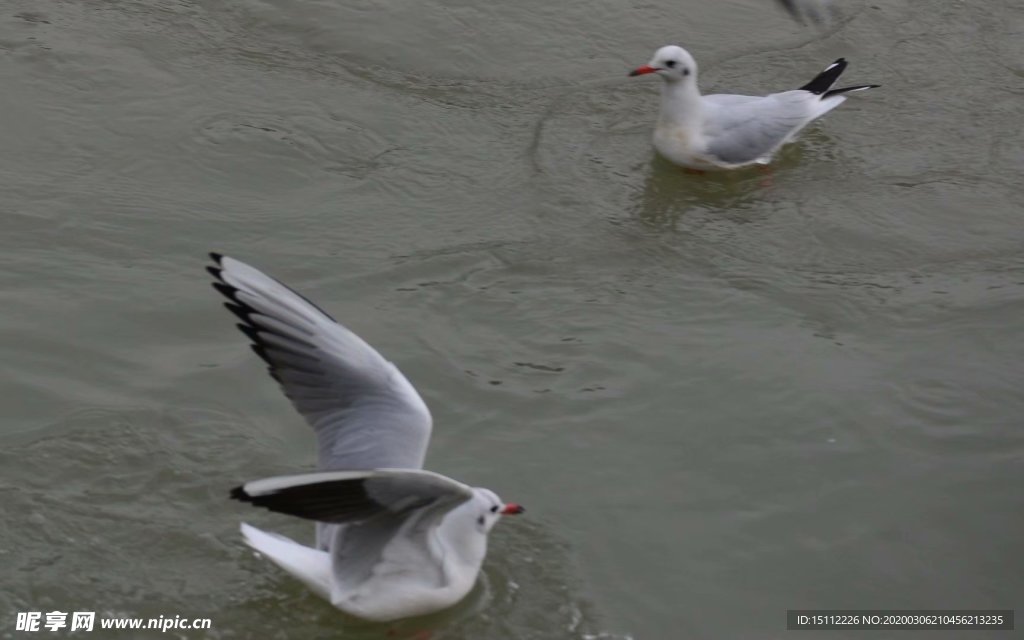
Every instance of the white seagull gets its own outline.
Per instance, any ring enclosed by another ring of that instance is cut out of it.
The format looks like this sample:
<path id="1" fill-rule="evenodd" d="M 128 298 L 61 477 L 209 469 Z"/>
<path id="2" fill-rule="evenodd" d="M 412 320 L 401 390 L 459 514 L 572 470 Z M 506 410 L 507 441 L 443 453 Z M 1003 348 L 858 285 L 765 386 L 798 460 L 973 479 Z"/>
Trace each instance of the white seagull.
<path id="1" fill-rule="evenodd" d="M 846 100 L 846 93 L 874 88 L 880 85 L 861 85 L 832 89 L 847 65 L 846 59 L 839 58 L 808 83 L 798 89 L 761 96 L 723 94 L 701 95 L 697 82 L 697 64 L 691 55 L 682 47 L 671 45 L 658 49 L 649 63 L 632 71 L 629 75 L 657 74 L 663 81 L 660 113 L 653 137 L 653 143 L 658 152 L 673 163 L 695 170 L 733 169 L 753 164 L 767 164 L 782 145 L 792 141 L 801 129 Z"/>
<path id="2" fill-rule="evenodd" d="M 486 554 L 488 534 L 500 517 L 524 512 L 520 505 L 502 502 L 491 490 L 469 486 L 422 468 L 432 424 L 431 413 L 412 385 L 392 363 L 301 295 L 249 265 L 218 254 L 210 254 L 217 266 L 207 268 L 217 281 L 212 285 L 229 300 L 225 306 L 242 320 L 238 328 L 252 340 L 252 349 L 267 363 L 272 377 L 315 431 L 318 444 L 318 472 L 254 480 L 232 490 L 231 497 L 269 510 L 317 521 L 317 546 L 312 548 L 243 523 L 240 527 L 246 543 L 344 612 L 366 620 L 383 622 L 435 612 L 458 603 L 474 586 Z"/>

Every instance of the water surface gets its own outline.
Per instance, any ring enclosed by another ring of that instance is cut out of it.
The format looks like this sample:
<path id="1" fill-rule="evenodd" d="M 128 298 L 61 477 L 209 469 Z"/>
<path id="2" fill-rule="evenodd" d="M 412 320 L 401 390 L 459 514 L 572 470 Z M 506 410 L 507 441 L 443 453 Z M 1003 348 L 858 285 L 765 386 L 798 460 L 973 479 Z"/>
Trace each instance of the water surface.
<path id="1" fill-rule="evenodd" d="M 9 515 L 0 527 L 2 637 L 12 637 L 16 611 L 93 610 L 107 615 L 211 617 L 211 638 L 384 638 L 386 628 L 343 625 L 335 610 L 243 548 L 236 532 L 240 519 L 303 539 L 312 527 L 227 501 L 227 489 L 242 481 L 311 467 L 312 436 L 244 344 L 202 270 L 209 249 L 246 259 L 302 290 L 397 363 L 431 406 L 436 424 L 428 467 L 526 504 L 530 513 L 496 529 L 482 585 L 464 605 L 423 622 L 441 639 L 782 638 L 786 608 L 1011 608 L 1020 603 L 1024 386 L 1023 128 L 1024 11 L 1019 3 L 848 3 L 844 20 L 825 32 L 799 28 L 767 1 L 506 3 L 417 1 L 10 0 L 0 11 L 0 187 L 4 378 L 0 488 Z M 706 91 L 772 91 L 800 85 L 838 56 L 851 60 L 846 80 L 884 86 L 850 99 L 782 154 L 767 185 L 758 172 L 696 178 L 654 158 L 649 142 L 658 82 L 624 75 L 673 40 L 696 54 Z"/>

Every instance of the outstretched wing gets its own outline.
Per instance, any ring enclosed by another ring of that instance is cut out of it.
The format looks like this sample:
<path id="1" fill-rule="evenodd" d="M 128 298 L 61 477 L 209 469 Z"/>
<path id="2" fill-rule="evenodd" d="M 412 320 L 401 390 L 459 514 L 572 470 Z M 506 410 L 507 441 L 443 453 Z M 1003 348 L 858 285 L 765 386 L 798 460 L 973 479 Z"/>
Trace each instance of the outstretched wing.
<path id="1" fill-rule="evenodd" d="M 242 321 L 237 327 L 252 340 L 252 348 L 269 366 L 269 371 L 296 408 L 314 429 L 318 439 L 319 467 L 324 470 L 390 468 L 422 468 L 433 420 L 428 409 L 414 388 L 394 365 L 386 360 L 369 345 L 298 293 L 247 264 L 218 254 L 210 254 L 218 266 L 207 269 L 218 280 L 212 285 L 230 301 L 224 305 Z"/>

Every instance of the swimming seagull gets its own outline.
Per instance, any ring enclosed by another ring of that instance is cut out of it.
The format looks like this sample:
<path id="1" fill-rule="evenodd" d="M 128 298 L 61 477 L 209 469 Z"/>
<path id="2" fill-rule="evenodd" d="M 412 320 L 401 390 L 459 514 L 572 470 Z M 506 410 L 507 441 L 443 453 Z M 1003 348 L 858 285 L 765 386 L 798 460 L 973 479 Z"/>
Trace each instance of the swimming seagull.
<path id="1" fill-rule="evenodd" d="M 490 490 L 472 487 L 422 468 L 432 425 L 431 414 L 422 399 L 396 366 L 300 294 L 245 263 L 214 253 L 213 286 L 230 301 L 224 305 L 242 321 L 236 326 L 252 340 L 252 349 L 268 364 L 270 374 L 317 434 L 319 471 L 252 481 L 231 490 L 232 498 L 277 512 L 317 521 L 317 546 L 312 548 L 243 523 L 240 528 L 246 543 L 344 612 L 363 619 L 382 622 L 434 612 L 458 603 L 474 586 L 486 553 L 488 534 L 501 516 L 523 513 L 521 505 L 503 502 Z"/>
<path id="2" fill-rule="evenodd" d="M 844 58 L 839 58 L 808 83 L 798 89 L 761 96 L 718 94 L 702 96 L 697 85 L 697 64 L 691 55 L 681 47 L 671 45 L 657 49 L 650 63 L 632 71 L 629 76 L 657 73 L 663 80 L 660 114 L 653 136 L 654 146 L 664 157 L 676 164 L 695 170 L 731 169 L 753 164 L 767 164 L 778 149 L 790 141 L 808 124 L 845 101 L 847 93 L 879 87 L 874 84 L 832 88 L 848 64 Z"/>

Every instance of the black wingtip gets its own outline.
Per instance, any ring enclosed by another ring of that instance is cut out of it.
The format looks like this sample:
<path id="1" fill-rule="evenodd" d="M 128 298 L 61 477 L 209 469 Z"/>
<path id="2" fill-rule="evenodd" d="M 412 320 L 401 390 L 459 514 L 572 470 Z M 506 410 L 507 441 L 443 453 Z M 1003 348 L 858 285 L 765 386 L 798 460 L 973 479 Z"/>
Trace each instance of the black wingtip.
<path id="1" fill-rule="evenodd" d="M 268 355 L 265 350 L 261 345 L 257 344 L 251 344 L 250 347 L 252 351 L 272 369 L 274 368 L 274 363 Z"/>
<path id="2" fill-rule="evenodd" d="M 255 495 L 247 494 L 244 485 L 230 490 L 230 498 L 275 512 L 326 523 L 340 523 L 364 520 L 389 508 L 366 493 L 365 477 L 294 485 Z M 435 497 L 411 496 L 412 500 L 399 510 L 414 510 L 428 505 L 435 501 Z"/>
<path id="3" fill-rule="evenodd" d="M 227 309 L 244 323 L 248 325 L 251 324 L 251 308 L 245 307 L 245 306 L 229 302 L 224 303 L 224 305 Z"/>
<path id="4" fill-rule="evenodd" d="M 213 261 L 219 265 L 221 264 L 224 257 L 223 254 L 216 252 L 209 252 L 209 256 Z"/>
<path id="5" fill-rule="evenodd" d="M 235 326 L 255 344 L 261 344 L 261 339 L 258 330 L 252 326 L 247 324 L 239 323 Z"/>
<path id="6" fill-rule="evenodd" d="M 214 288 L 222 295 L 233 303 L 240 304 L 236 296 L 237 292 L 236 288 L 220 281 L 211 283 L 212 287 Z"/>
<path id="7" fill-rule="evenodd" d="M 823 95 L 832 88 L 840 76 L 844 71 L 848 64 L 847 60 L 842 57 L 836 60 L 822 71 L 809 82 L 798 89 L 818 95 Z"/>
<path id="8" fill-rule="evenodd" d="M 822 99 L 837 95 L 853 92 L 862 91 L 880 87 L 882 85 L 872 84 L 866 85 L 858 85 L 829 90 L 823 94 Z"/>

